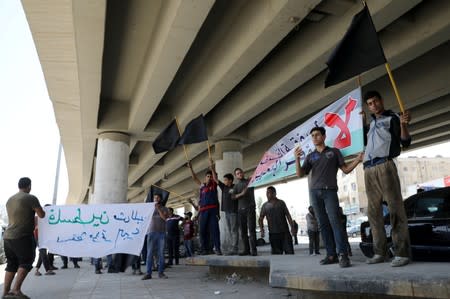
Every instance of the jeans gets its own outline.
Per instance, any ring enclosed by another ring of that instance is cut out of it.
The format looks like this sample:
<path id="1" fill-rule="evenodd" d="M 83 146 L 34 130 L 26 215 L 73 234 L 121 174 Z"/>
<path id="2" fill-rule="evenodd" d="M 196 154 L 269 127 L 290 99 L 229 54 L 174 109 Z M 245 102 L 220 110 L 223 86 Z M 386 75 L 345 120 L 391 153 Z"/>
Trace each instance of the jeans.
<path id="1" fill-rule="evenodd" d="M 193 243 L 192 239 L 188 240 L 184 240 L 184 242 L 186 257 L 192 257 L 194 253 L 193 250 Z"/>
<path id="2" fill-rule="evenodd" d="M 218 212 L 217 208 L 212 208 L 200 212 L 200 229 L 201 249 L 204 253 L 210 251 L 210 246 L 209 241 L 210 235 L 213 239 L 213 243 L 216 251 L 221 251 L 220 240 L 220 234 L 218 220 L 217 216 Z"/>
<path id="3" fill-rule="evenodd" d="M 100 271 L 102 268 L 102 258 L 95 258 L 93 259 L 94 261 L 94 266 L 96 271 Z"/>
<path id="4" fill-rule="evenodd" d="M 163 275 L 164 269 L 164 258 L 165 236 L 166 236 L 165 232 L 150 232 L 147 236 L 147 257 L 146 262 L 147 260 L 146 266 L 147 274 L 152 275 L 153 255 L 153 251 L 157 249 L 158 263 L 158 273 Z"/>
<path id="5" fill-rule="evenodd" d="M 310 199 L 318 221 L 320 230 L 325 246 L 327 252 L 327 256 L 336 256 L 336 246 L 338 254 L 347 254 L 347 250 L 344 232 L 340 219 L 339 206 L 337 191 L 335 190 L 312 189 L 310 192 Z"/>
<path id="6" fill-rule="evenodd" d="M 232 251 L 236 253 L 238 252 L 238 217 L 237 213 L 233 213 L 225 212 L 225 216 L 226 224 L 230 234 L 231 243 Z"/>

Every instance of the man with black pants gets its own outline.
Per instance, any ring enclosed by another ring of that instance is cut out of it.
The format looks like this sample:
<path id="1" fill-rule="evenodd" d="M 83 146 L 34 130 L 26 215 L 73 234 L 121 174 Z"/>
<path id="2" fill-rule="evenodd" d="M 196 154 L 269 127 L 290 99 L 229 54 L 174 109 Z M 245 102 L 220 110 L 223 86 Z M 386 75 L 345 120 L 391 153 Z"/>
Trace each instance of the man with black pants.
<path id="1" fill-rule="evenodd" d="M 362 159 L 362 153 L 350 164 L 346 164 L 341 153 L 338 148 L 331 148 L 325 145 L 326 132 L 324 127 L 313 127 L 310 133 L 313 143 L 315 146 L 315 150 L 307 155 L 302 166 L 300 166 L 300 159 L 304 154 L 303 150 L 299 146 L 295 151 L 297 176 L 302 177 L 311 173 L 309 180 L 310 192 L 310 200 L 319 223 L 320 231 L 326 247 L 327 255 L 324 259 L 320 261 L 321 265 L 331 264 L 339 262 L 339 267 L 350 267 L 350 261 L 348 257 L 348 250 L 346 246 L 344 231 L 340 221 L 339 212 L 339 202 L 337 194 L 337 183 L 336 176 L 339 168 L 346 174 L 351 172 L 358 164 Z"/>
<path id="2" fill-rule="evenodd" d="M 266 195 L 268 200 L 262 205 L 260 213 L 259 224 L 261 232 L 261 237 L 264 238 L 265 233 L 263 223 L 264 218 L 267 217 L 269 232 L 269 238 L 271 246 L 271 254 L 294 254 L 292 237 L 289 231 L 289 225 L 292 232 L 293 228 L 293 222 L 288 209 L 284 201 L 277 198 L 276 193 L 276 189 L 272 186 L 267 187 Z"/>
<path id="3" fill-rule="evenodd" d="M 256 241 L 256 213 L 255 211 L 256 207 L 254 195 L 254 188 L 252 187 L 248 188 L 249 180 L 244 177 L 244 171 L 240 168 L 236 168 L 234 172 L 237 180 L 234 189 L 234 195 L 231 197 L 238 200 L 238 207 L 239 223 L 242 241 L 244 246 L 244 251 L 238 254 L 242 256 L 248 255 L 257 256 Z"/>
<path id="4" fill-rule="evenodd" d="M 180 235 L 179 222 L 184 219 L 180 216 L 174 214 L 173 208 L 168 208 L 168 217 L 166 220 L 167 242 L 168 251 L 169 257 L 167 265 L 172 266 L 175 258 L 175 264 L 178 265 L 179 263 L 179 255 L 180 239 Z"/>
<path id="5" fill-rule="evenodd" d="M 45 218 L 45 213 L 36 197 L 30 194 L 31 188 L 31 180 L 26 177 L 19 179 L 18 186 L 19 192 L 11 197 L 6 203 L 6 207 L 9 223 L 4 233 L 4 248 L 7 261 L 7 265 L 5 271 L 3 298 L 28 298 L 21 292 L 21 287 L 34 262 L 36 245 L 34 239 L 33 233 L 34 229 L 35 213 L 41 218 Z M 14 278 L 15 282 L 13 289 L 11 288 Z"/>

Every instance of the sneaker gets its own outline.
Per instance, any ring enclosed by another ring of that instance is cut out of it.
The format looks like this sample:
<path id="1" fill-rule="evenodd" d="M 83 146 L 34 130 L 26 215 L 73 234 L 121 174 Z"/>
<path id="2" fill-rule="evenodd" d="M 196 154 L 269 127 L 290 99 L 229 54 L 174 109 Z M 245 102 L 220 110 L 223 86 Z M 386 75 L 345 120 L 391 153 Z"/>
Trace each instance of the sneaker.
<path id="1" fill-rule="evenodd" d="M 347 254 L 340 254 L 339 257 L 339 266 L 342 268 L 346 268 L 351 266 L 351 264 Z"/>
<path id="2" fill-rule="evenodd" d="M 96 269 L 95 274 L 102 274 L 101 270 L 97 270 Z"/>
<path id="3" fill-rule="evenodd" d="M 322 253 L 319 252 L 315 252 L 316 255 L 320 255 Z"/>
<path id="4" fill-rule="evenodd" d="M 404 266 L 408 264 L 409 264 L 410 260 L 408 257 L 403 257 L 395 256 L 391 263 L 391 266 L 394 267 L 399 267 Z"/>
<path id="5" fill-rule="evenodd" d="M 320 265 L 325 265 L 338 263 L 338 259 L 337 256 L 328 256 L 326 257 L 320 261 Z"/>
<path id="6" fill-rule="evenodd" d="M 138 270 L 137 273 L 139 275 L 143 275 L 144 273 L 140 270 Z"/>
<path id="7" fill-rule="evenodd" d="M 157 276 L 161 279 L 168 279 L 168 277 L 163 273 L 161 273 Z"/>
<path id="8" fill-rule="evenodd" d="M 38 271 L 36 271 L 35 274 L 37 276 L 41 276 L 42 274 Z"/>
<path id="9" fill-rule="evenodd" d="M 385 261 L 385 257 L 377 254 L 376 254 L 371 258 L 366 260 L 367 265 L 368 264 L 372 264 L 383 263 Z"/>
<path id="10" fill-rule="evenodd" d="M 69 267 L 66 265 L 64 265 L 60 268 L 63 269 L 67 269 Z"/>
<path id="11" fill-rule="evenodd" d="M 215 254 L 219 256 L 223 255 L 221 251 L 222 250 L 217 250 L 216 249 Z"/>
<path id="12" fill-rule="evenodd" d="M 146 274 L 140 279 L 143 280 L 147 280 L 152 279 L 152 278 L 151 274 Z"/>
<path id="13" fill-rule="evenodd" d="M 45 275 L 55 275 L 56 273 L 51 270 L 50 270 L 46 272 Z"/>

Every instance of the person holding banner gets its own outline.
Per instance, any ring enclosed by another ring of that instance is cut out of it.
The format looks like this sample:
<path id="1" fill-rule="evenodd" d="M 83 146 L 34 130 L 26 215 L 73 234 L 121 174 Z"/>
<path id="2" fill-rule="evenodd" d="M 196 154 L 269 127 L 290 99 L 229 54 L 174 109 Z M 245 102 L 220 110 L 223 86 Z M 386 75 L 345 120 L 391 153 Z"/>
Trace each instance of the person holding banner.
<path id="1" fill-rule="evenodd" d="M 164 273 L 165 260 L 164 259 L 164 253 L 166 233 L 166 220 L 168 217 L 168 209 L 164 206 L 161 203 L 162 198 L 161 194 L 154 194 L 155 209 L 152 218 L 149 230 L 147 237 L 147 253 L 146 274 L 142 278 L 142 280 L 147 280 L 152 278 L 153 252 L 156 248 L 158 259 L 158 272 L 159 278 L 167 279 L 168 278 Z"/>
<path id="2" fill-rule="evenodd" d="M 35 223 L 35 214 L 41 218 L 45 218 L 45 212 L 40 204 L 38 198 L 30 194 L 31 188 L 31 181 L 28 177 L 24 177 L 19 180 L 18 184 L 19 192 L 8 199 L 6 206 L 9 222 L 3 236 L 4 240 L 4 249 L 7 261 L 7 265 L 5 270 L 3 298 L 30 298 L 22 293 L 21 287 L 26 277 L 31 269 L 35 258 L 35 250 L 36 246 L 33 234 Z M 14 278 L 16 284 L 11 288 Z"/>
<path id="3" fill-rule="evenodd" d="M 407 110 L 400 117 L 390 110 L 385 110 L 383 99 L 377 91 L 369 91 L 364 95 L 364 99 L 369 109 L 372 114 L 370 124 L 366 129 L 368 141 L 364 158 L 364 175 L 368 205 L 368 216 L 373 237 L 374 251 L 375 255 L 366 262 L 369 264 L 384 263 L 387 252 L 387 245 L 384 227 L 384 221 L 382 205 L 384 200 L 388 203 L 392 228 L 392 236 L 395 252 L 395 256 L 391 263 L 392 268 L 409 264 L 410 248 L 409 234 L 406 214 L 403 203 L 399 178 L 393 158 L 399 156 L 402 147 L 408 147 L 411 143 L 411 138 L 408 129 L 408 124 L 411 118 Z"/>
<path id="4" fill-rule="evenodd" d="M 296 172 L 298 177 L 311 174 L 309 178 L 310 194 L 310 200 L 317 217 L 322 237 L 326 247 L 327 255 L 320 263 L 322 265 L 338 263 L 341 268 L 350 267 L 351 264 L 348 255 L 348 249 L 345 242 L 346 238 L 340 221 L 339 210 L 339 202 L 337 194 L 338 189 L 336 176 L 339 168 L 346 174 L 351 172 L 362 160 L 363 155 L 361 152 L 358 156 L 352 163 L 348 164 L 344 161 L 343 157 L 339 149 L 335 148 L 331 148 L 325 145 L 326 131 L 324 127 L 313 127 L 310 132 L 315 150 L 307 155 L 302 166 L 300 164 L 300 158 L 305 155 L 301 147 L 295 148 Z"/>
<path id="5" fill-rule="evenodd" d="M 219 206 L 217 188 L 217 178 L 214 170 L 212 161 L 210 161 L 210 170 L 206 171 L 204 182 L 201 182 L 193 170 L 191 163 L 189 161 L 187 164 L 190 169 L 193 180 L 200 186 L 200 199 L 198 205 L 200 227 L 201 255 L 209 254 L 210 251 L 209 240 L 210 235 L 213 239 L 213 243 L 215 248 L 215 253 L 218 255 L 222 255 L 220 243 L 220 235 L 219 224 L 218 222 L 220 217 L 219 212 Z"/>

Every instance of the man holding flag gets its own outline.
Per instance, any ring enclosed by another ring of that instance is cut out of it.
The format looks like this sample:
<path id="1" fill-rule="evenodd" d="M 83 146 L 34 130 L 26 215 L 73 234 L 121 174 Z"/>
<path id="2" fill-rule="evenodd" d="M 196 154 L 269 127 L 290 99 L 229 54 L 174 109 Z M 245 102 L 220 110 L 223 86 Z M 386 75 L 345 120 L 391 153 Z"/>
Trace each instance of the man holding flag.
<path id="1" fill-rule="evenodd" d="M 296 172 L 298 177 L 302 177 L 311 173 L 309 182 L 310 190 L 310 200 L 318 219 L 320 231 L 326 247 L 327 255 L 324 259 L 320 261 L 321 265 L 331 264 L 339 262 L 340 267 L 350 267 L 350 261 L 348 257 L 348 249 L 346 245 L 344 231 L 340 221 L 339 210 L 339 202 L 337 194 L 338 189 L 336 175 L 339 168 L 346 174 L 351 172 L 362 160 L 362 152 L 350 165 L 345 162 L 341 153 L 338 148 L 331 148 L 325 145 L 326 132 L 324 127 L 314 127 L 310 132 L 311 137 L 315 147 L 314 151 L 307 155 L 302 166 L 300 164 L 300 158 L 304 153 L 301 147 L 296 148 L 295 152 L 296 166 Z M 336 253 L 336 249 L 339 256 L 339 260 Z"/>
<path id="2" fill-rule="evenodd" d="M 400 117 L 390 110 L 385 110 L 382 96 L 376 91 L 369 91 L 364 95 L 364 99 L 372 115 L 369 128 L 366 127 L 368 140 L 364 158 L 364 175 L 368 205 L 368 216 L 373 237 L 375 255 L 367 261 L 368 264 L 383 263 L 387 253 L 387 246 L 382 209 L 383 200 L 388 203 L 392 228 L 392 238 L 395 250 L 395 257 L 391 263 L 393 267 L 403 266 L 409 263 L 409 253 L 410 249 L 409 236 L 406 213 L 403 204 L 399 178 L 395 164 L 392 159 L 399 155 L 402 147 L 410 146 L 411 140 L 407 125 L 411 118 L 407 110 Z"/>

